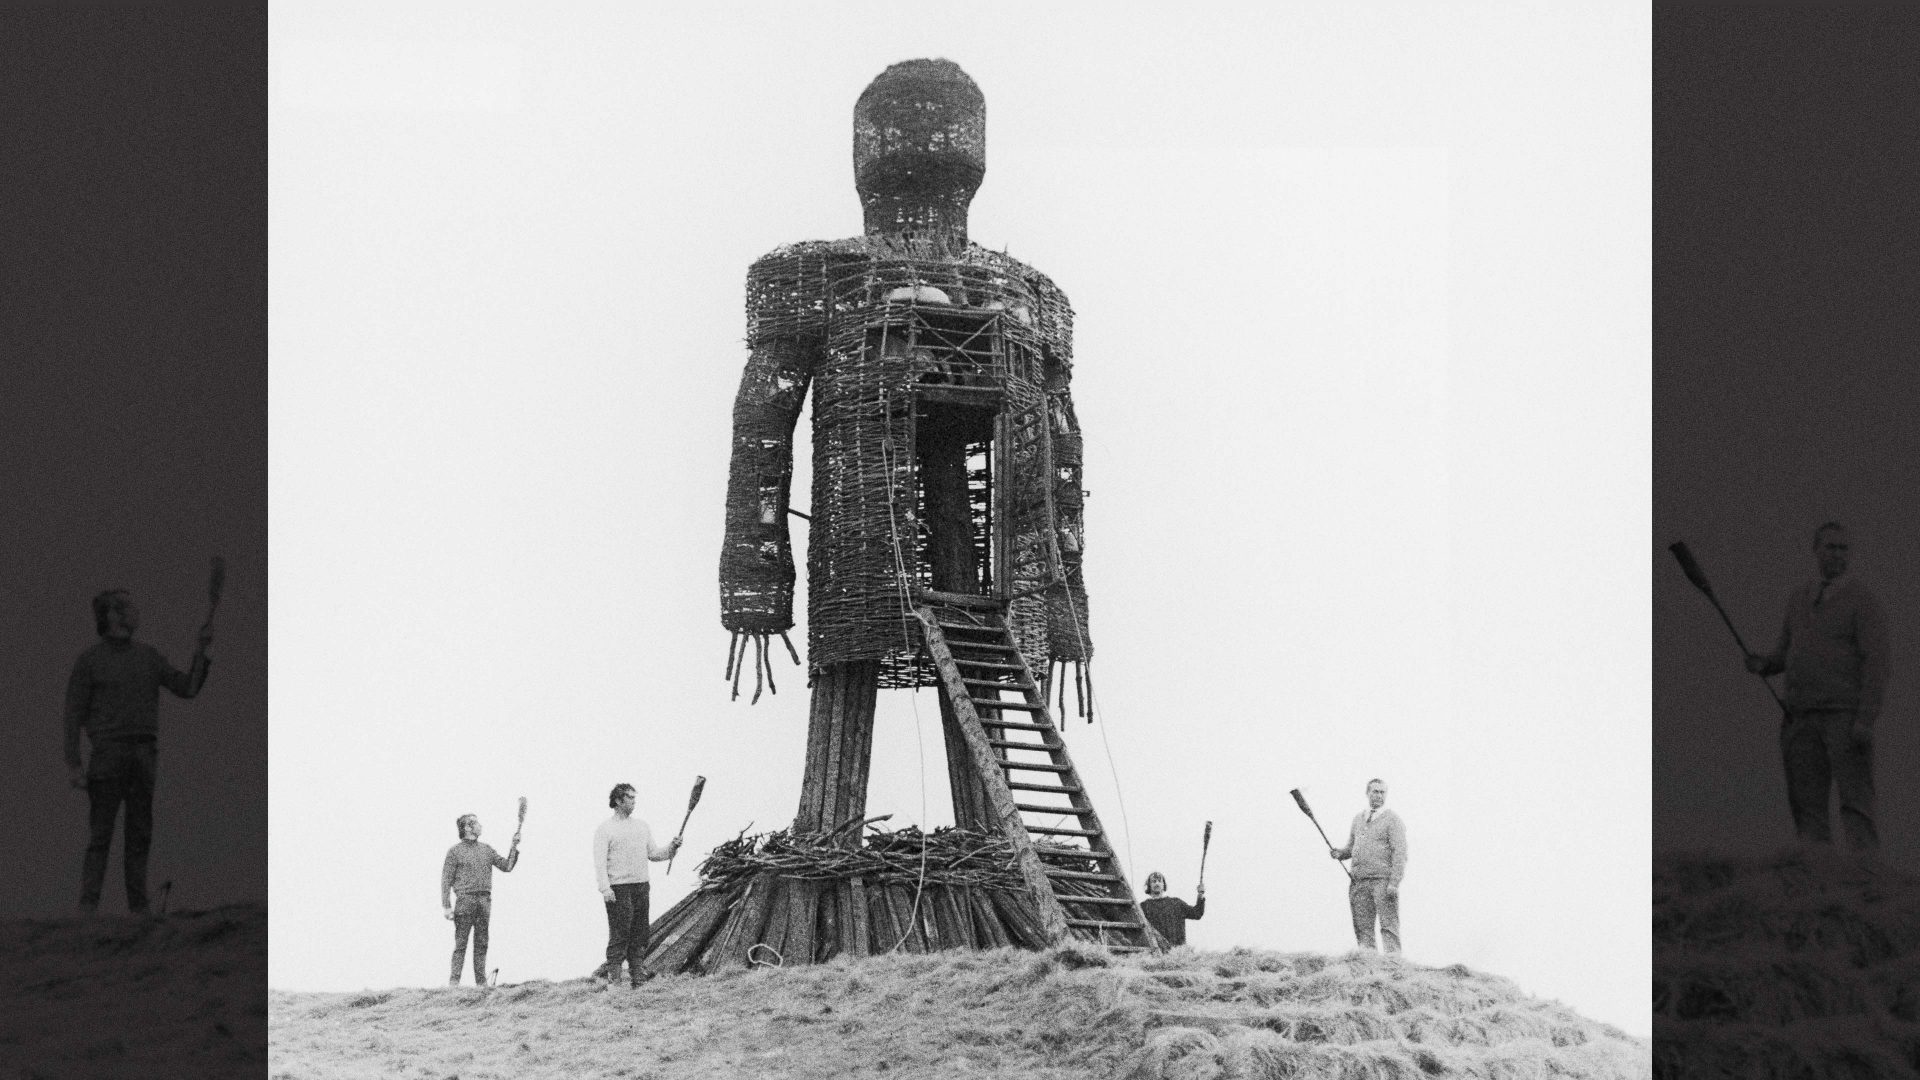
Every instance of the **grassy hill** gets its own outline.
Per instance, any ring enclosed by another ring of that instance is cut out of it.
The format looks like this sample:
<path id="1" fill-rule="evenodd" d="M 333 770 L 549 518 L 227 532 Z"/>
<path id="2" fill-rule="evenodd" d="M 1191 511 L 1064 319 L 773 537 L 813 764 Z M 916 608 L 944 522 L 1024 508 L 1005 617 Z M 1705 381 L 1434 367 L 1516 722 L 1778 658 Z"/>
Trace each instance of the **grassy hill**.
<path id="1" fill-rule="evenodd" d="M 113 1080 L 160 1077 L 259 1077 L 266 1067 L 266 912 L 263 905 L 234 905 L 204 912 L 179 912 L 152 919 L 115 917 L 20 920 L 0 923 L 0 1075 L 21 1080 Z"/>
<path id="2" fill-rule="evenodd" d="M 1822 1080 L 1920 1077 L 1920 878 L 1883 864 L 1857 861 L 1826 849 L 1789 850 L 1769 859 L 1729 859 L 1695 855 L 1658 857 L 1654 869 L 1654 1037 L 1656 1078 L 1728 1076 L 1768 1080 Z"/>
<path id="3" fill-rule="evenodd" d="M 881 1078 L 905 1080 L 975 1076 L 1052 1080 L 1092 1077 L 1183 1080 L 1296 1077 L 1423 1080 L 1427 1077 L 1649 1077 L 1650 1045 L 1552 1002 L 1526 997 L 1509 981 L 1458 966 L 1436 969 L 1362 952 L 1335 957 L 1233 950 L 1118 959 L 1098 948 L 1068 945 L 1044 953 L 1004 950 L 835 960 L 824 965 L 659 978 L 642 989 L 604 988 L 592 981 L 536 982 L 486 989 L 410 989 L 354 994 L 270 994 L 270 1076 L 278 1080 L 542 1078 Z"/>

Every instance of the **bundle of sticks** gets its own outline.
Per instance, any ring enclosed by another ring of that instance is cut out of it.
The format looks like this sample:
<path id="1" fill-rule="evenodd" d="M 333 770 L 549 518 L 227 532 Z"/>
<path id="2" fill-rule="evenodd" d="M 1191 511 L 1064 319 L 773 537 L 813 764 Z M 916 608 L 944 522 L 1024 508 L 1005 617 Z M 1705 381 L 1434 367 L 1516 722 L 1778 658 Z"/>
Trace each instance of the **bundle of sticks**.
<path id="1" fill-rule="evenodd" d="M 913 826 L 893 831 L 874 830 L 863 847 L 837 846 L 831 833 L 799 833 L 781 830 L 750 836 L 743 834 L 714 848 L 698 868 L 705 887 L 721 887 L 765 871 L 805 879 L 846 879 L 863 877 L 873 881 L 915 883 L 923 879 L 929 883 L 1021 890 L 1024 886 L 1012 845 L 1001 836 L 943 827 L 927 833 Z"/>

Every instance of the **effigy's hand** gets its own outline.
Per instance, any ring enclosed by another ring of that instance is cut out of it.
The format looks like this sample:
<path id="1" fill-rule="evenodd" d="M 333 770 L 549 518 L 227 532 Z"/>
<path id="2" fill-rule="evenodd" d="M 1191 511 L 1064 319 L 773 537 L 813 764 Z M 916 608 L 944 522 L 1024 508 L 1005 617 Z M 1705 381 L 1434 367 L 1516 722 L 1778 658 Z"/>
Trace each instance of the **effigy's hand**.
<path id="1" fill-rule="evenodd" d="M 732 683 L 732 698 L 737 700 L 740 693 L 740 681 L 751 650 L 755 674 L 755 685 L 750 704 L 757 704 L 763 688 L 770 693 L 778 693 L 774 683 L 772 662 L 773 654 L 772 639 L 777 634 L 796 666 L 801 664 L 798 653 L 784 631 L 738 630 L 732 631 L 725 677 Z"/>

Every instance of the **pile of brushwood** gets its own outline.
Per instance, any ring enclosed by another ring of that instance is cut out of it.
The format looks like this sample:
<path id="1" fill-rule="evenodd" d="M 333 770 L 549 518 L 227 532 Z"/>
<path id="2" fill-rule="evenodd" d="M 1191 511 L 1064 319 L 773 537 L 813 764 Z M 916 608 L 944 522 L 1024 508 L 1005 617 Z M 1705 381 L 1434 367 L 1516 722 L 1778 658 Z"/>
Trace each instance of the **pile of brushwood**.
<path id="1" fill-rule="evenodd" d="M 1765 859 L 1662 855 L 1654 864 L 1654 1077 L 1731 1076 L 1785 1080 L 1920 1077 L 1920 879 L 1876 860 L 1854 858 L 1827 848 L 1804 848 Z"/>
<path id="2" fill-rule="evenodd" d="M 862 846 L 840 845 L 832 833 L 794 833 L 787 829 L 736 838 L 718 845 L 697 868 L 705 886 L 726 888 L 760 873 L 773 872 L 785 877 L 821 880 L 863 878 L 877 884 L 935 884 L 1018 890 L 1024 887 L 1011 843 L 999 836 L 942 826 L 927 834 L 911 826 L 895 831 L 873 830 Z"/>

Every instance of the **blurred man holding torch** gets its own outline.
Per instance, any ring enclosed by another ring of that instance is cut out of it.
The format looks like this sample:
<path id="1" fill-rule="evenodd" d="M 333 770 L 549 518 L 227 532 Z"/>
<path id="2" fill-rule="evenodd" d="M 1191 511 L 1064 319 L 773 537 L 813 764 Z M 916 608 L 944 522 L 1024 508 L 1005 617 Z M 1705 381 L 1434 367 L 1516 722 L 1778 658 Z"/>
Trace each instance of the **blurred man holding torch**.
<path id="1" fill-rule="evenodd" d="M 1835 521 L 1816 529 L 1813 548 L 1820 576 L 1791 592 L 1778 642 L 1769 654 L 1747 654 L 1747 670 L 1762 676 L 1785 673 L 1784 716 L 1780 737 L 1791 813 L 1798 836 L 1805 841 L 1831 843 L 1827 793 L 1837 786 L 1842 819 L 1851 847 L 1871 851 L 1877 847 L 1872 768 L 1873 735 L 1888 676 L 1888 638 L 1884 616 L 1876 599 L 1848 572 L 1850 549 L 1848 530 Z"/>
<path id="2" fill-rule="evenodd" d="M 193 699 L 204 684 L 210 665 L 208 651 L 212 638 L 211 614 L 199 631 L 198 644 L 186 672 L 177 671 L 157 649 L 132 637 L 140 624 L 139 611 L 126 589 L 109 589 L 93 597 L 92 608 L 99 641 L 80 655 L 69 676 L 64 706 L 64 753 L 71 786 L 87 791 L 90 805 L 89 837 L 84 860 L 80 909 L 93 914 L 100 900 L 116 818 L 124 802 L 124 875 L 129 913 L 148 915 L 147 864 L 152 835 L 152 806 L 157 764 L 158 691 L 163 687 L 179 698 Z M 92 752 L 83 770 L 79 736 L 85 730 Z"/>

